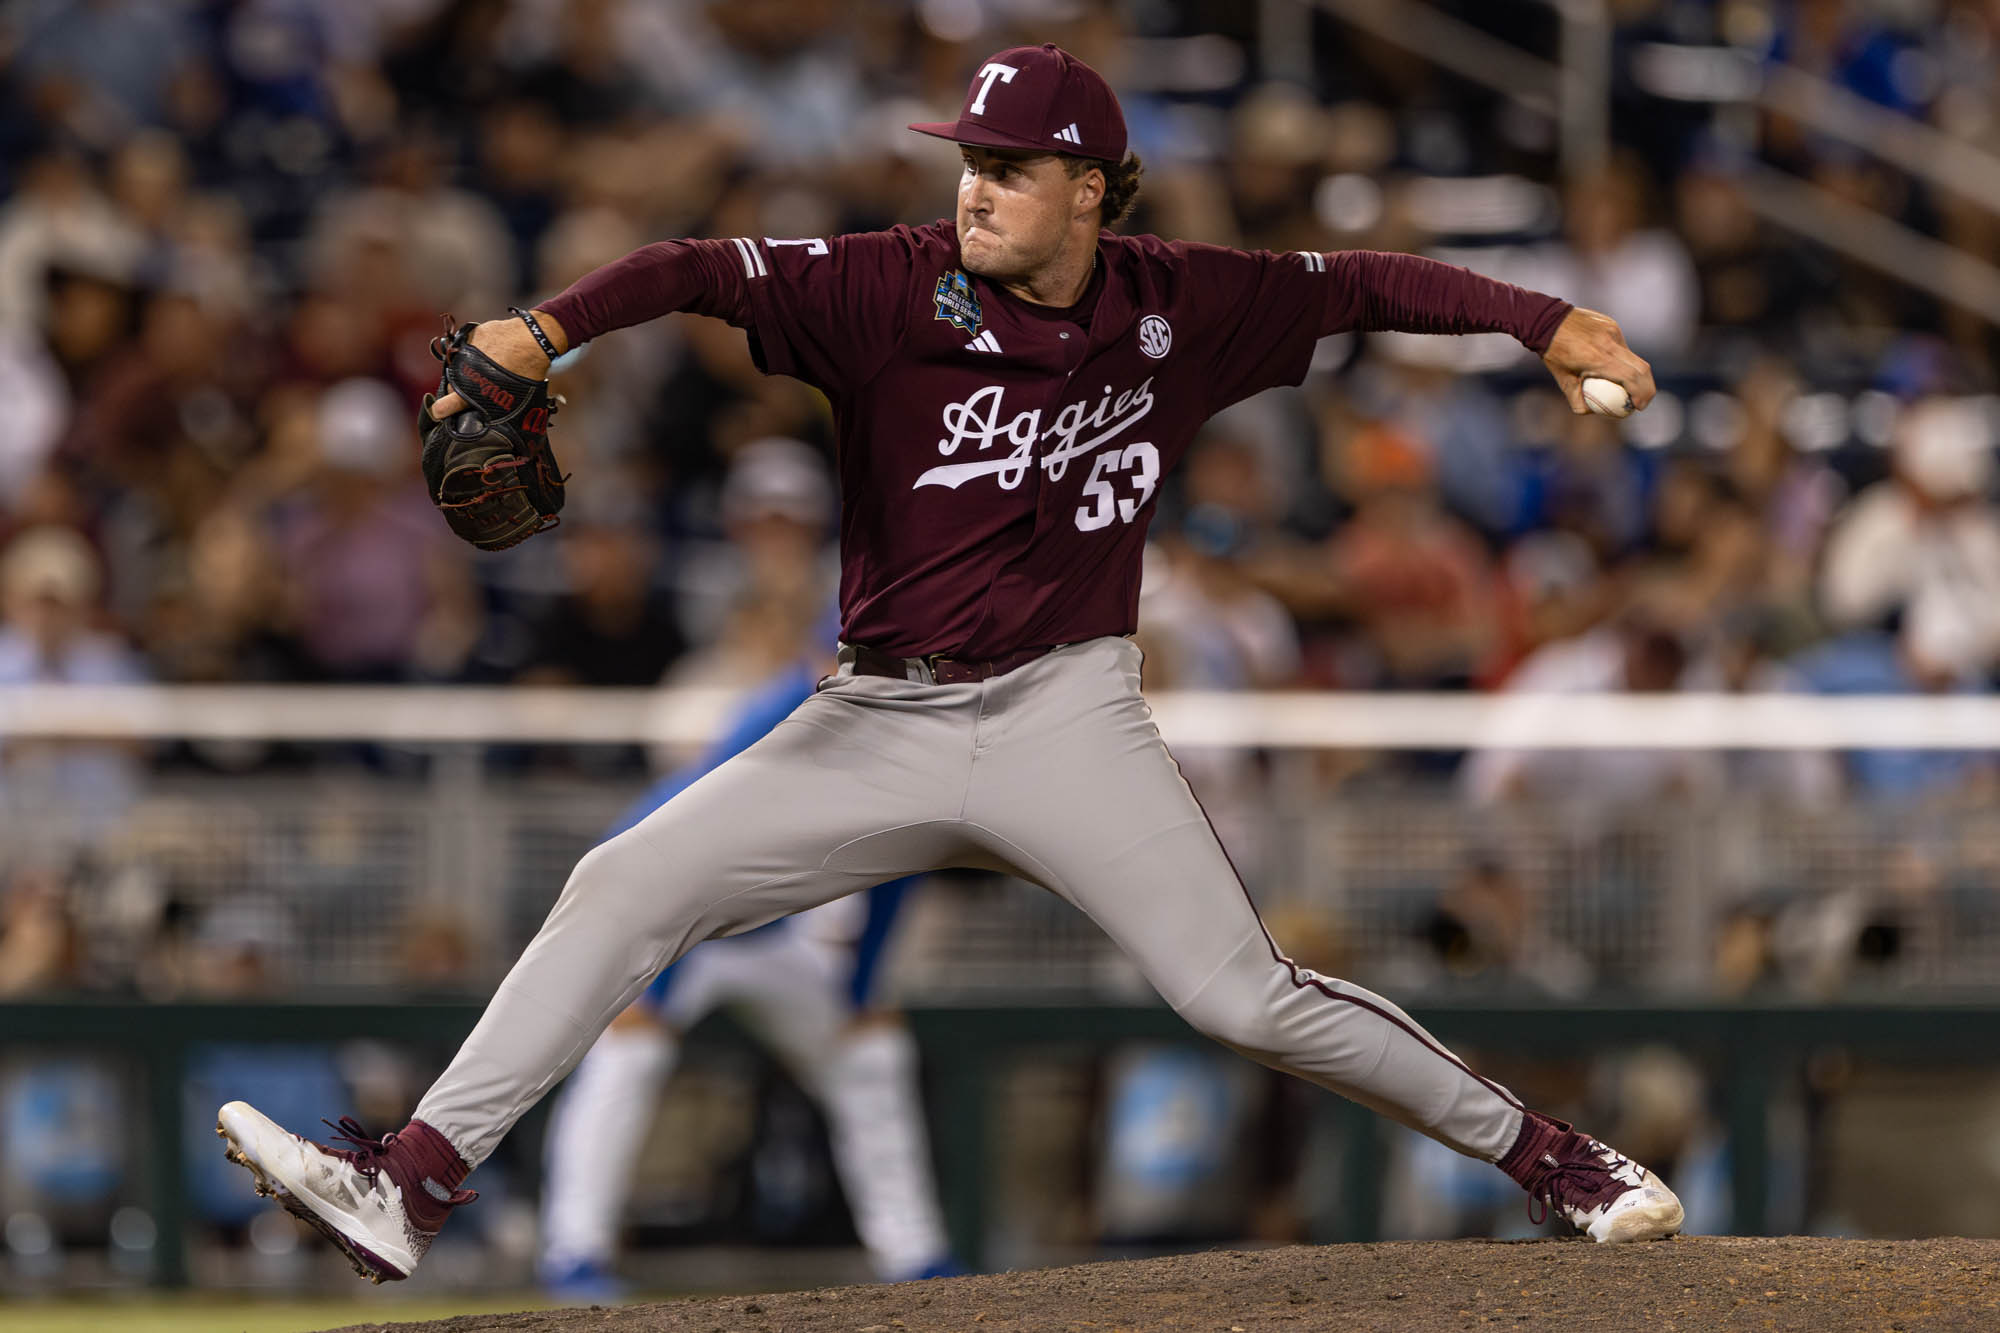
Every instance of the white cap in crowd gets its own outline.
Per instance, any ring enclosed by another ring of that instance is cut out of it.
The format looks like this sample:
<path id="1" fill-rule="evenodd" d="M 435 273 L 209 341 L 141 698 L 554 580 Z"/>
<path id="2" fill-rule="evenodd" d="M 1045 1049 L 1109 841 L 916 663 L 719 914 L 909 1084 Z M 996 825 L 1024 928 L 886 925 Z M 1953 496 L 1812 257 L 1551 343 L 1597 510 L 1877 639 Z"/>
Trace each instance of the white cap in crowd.
<path id="1" fill-rule="evenodd" d="M 735 453 L 722 491 L 722 510 L 725 523 L 734 524 L 759 517 L 776 516 L 815 526 L 824 526 L 832 519 L 833 489 L 826 465 L 818 453 L 800 441 L 781 437 L 767 437 L 747 443 Z"/>

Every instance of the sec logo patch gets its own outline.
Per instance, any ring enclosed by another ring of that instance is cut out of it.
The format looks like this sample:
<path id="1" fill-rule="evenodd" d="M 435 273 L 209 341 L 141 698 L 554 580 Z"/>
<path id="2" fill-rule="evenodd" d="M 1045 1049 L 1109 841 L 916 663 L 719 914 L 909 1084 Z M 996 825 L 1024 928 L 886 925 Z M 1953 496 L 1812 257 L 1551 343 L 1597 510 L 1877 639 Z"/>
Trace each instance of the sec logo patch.
<path id="1" fill-rule="evenodd" d="M 1157 315 L 1147 315 L 1139 322 L 1138 337 L 1140 350 L 1150 358 L 1157 359 L 1164 357 L 1170 349 L 1172 339 L 1171 328 L 1165 319 Z"/>

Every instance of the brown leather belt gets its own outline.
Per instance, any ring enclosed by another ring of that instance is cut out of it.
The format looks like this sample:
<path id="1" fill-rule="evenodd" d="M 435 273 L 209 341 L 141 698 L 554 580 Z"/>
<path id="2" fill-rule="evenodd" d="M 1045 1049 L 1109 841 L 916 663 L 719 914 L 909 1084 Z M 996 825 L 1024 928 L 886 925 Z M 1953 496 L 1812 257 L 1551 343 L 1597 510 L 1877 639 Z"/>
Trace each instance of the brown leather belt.
<path id="1" fill-rule="evenodd" d="M 853 673 L 941 685 L 983 681 L 1006 674 L 1053 651 L 1052 646 L 1025 649 L 996 658 L 983 660 L 950 658 L 940 655 L 904 658 L 862 645 L 849 645 Z"/>

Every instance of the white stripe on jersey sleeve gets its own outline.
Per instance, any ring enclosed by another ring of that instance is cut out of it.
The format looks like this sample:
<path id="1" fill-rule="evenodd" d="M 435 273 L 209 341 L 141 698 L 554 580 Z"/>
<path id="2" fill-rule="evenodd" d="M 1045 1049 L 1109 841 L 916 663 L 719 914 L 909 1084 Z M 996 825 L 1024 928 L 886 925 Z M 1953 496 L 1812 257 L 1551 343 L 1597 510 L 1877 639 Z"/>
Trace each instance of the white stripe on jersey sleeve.
<path id="1" fill-rule="evenodd" d="M 740 258 L 746 270 L 746 279 L 757 277 L 757 266 L 754 256 L 754 252 L 745 238 L 731 238 L 732 242 L 738 249 Z"/>
<path id="2" fill-rule="evenodd" d="M 746 238 L 746 244 L 756 267 L 757 276 L 768 276 L 768 268 L 757 239 L 753 238 Z"/>
<path id="3" fill-rule="evenodd" d="M 1311 251 L 1296 251 L 1305 262 L 1309 270 L 1315 272 L 1326 272 L 1326 257 L 1323 253 Z"/>

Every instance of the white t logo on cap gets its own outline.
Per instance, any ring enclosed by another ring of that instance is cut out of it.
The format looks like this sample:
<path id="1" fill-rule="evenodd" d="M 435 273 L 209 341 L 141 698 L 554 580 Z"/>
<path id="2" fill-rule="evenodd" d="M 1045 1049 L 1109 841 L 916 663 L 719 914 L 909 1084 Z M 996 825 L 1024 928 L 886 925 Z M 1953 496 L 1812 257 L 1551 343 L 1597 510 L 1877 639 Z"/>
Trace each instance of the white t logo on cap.
<path id="1" fill-rule="evenodd" d="M 973 101 L 968 109 L 970 114 L 979 115 L 985 114 L 985 100 L 996 78 L 1001 82 L 1010 83 L 1018 72 L 1016 67 L 995 63 L 988 63 L 981 68 L 979 75 L 981 82 L 978 95 Z"/>

